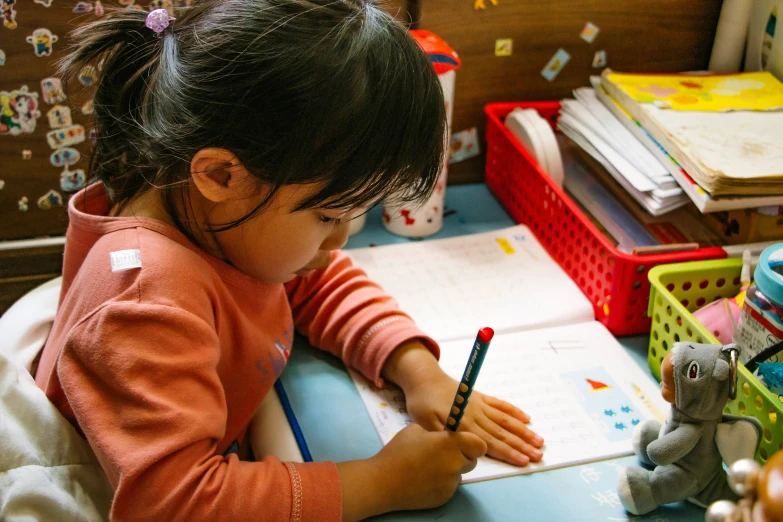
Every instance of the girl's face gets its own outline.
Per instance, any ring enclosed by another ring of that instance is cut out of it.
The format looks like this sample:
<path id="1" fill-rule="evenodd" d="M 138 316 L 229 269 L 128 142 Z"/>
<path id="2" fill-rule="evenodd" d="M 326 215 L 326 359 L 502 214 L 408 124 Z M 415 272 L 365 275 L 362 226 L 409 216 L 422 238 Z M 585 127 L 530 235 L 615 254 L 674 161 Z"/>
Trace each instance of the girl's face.
<path id="1" fill-rule="evenodd" d="M 348 237 L 349 220 L 359 216 L 365 209 L 322 209 L 296 210 L 300 204 L 319 192 L 320 186 L 316 184 L 282 185 L 260 212 L 239 225 L 224 231 L 207 233 L 205 250 L 227 261 L 238 269 L 256 279 L 271 283 L 283 283 L 327 266 L 331 257 L 331 252 L 344 246 Z M 199 228 L 206 231 L 218 229 L 226 224 L 238 221 L 250 214 L 267 196 L 269 190 L 242 165 L 234 154 L 224 149 L 201 149 L 191 161 L 191 207 Z"/>
<path id="2" fill-rule="evenodd" d="M 298 204 L 316 193 L 319 187 L 314 185 L 288 185 L 281 188 L 266 208 L 251 219 L 236 227 L 213 235 L 224 257 L 239 270 L 257 279 L 271 283 L 284 283 L 298 276 L 305 276 L 315 270 L 326 267 L 330 261 L 331 251 L 343 248 L 348 238 L 348 222 L 359 215 L 364 210 L 332 209 L 315 209 L 294 211 Z M 248 198 L 214 210 L 211 217 L 218 223 L 240 218 L 252 210 L 260 198 Z"/>

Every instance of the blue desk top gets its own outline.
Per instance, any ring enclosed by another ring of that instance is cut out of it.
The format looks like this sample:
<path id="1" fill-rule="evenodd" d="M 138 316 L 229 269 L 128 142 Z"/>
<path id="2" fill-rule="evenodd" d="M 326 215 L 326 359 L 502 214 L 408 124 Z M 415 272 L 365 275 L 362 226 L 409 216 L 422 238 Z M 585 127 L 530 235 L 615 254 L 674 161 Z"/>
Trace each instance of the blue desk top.
<path id="1" fill-rule="evenodd" d="M 382 521 L 457 520 L 462 522 L 527 520 L 532 521 L 616 521 L 671 522 L 704 520 L 704 510 L 687 503 L 665 506 L 645 516 L 628 516 L 616 497 L 617 467 L 636 464 L 634 456 L 584 465 L 508 478 L 463 485 L 446 505 L 434 510 L 394 513 L 374 518 Z M 340 360 L 314 349 L 298 338 L 281 379 L 314 461 L 341 461 L 371 457 L 381 449 L 381 443 L 355 387 Z M 486 231 L 515 225 L 484 185 L 448 187 L 443 229 L 432 238 L 441 238 Z M 364 230 L 350 239 L 347 248 L 352 248 L 412 241 L 386 232 L 381 223 L 381 210 L 377 208 L 369 212 Z M 647 371 L 647 336 L 620 338 L 621 343 L 640 366 Z"/>

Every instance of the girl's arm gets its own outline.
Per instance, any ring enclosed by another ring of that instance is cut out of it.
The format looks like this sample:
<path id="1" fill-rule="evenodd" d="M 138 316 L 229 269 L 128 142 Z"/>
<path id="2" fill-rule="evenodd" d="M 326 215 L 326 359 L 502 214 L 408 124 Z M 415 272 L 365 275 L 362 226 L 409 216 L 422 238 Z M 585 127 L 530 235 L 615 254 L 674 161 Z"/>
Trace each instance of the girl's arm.
<path id="1" fill-rule="evenodd" d="M 105 305 L 72 329 L 59 358 L 58 371 L 62 387 L 80 427 L 92 447 L 115 490 L 111 520 L 202 520 L 339 521 L 341 517 L 341 487 L 337 467 L 332 463 L 285 464 L 272 457 L 260 462 L 241 462 L 236 455 L 223 456 L 226 434 L 242 428 L 227 425 L 226 397 L 216 369 L 221 362 L 218 338 L 208 319 L 177 307 L 123 302 Z M 247 386 L 259 385 L 254 378 Z"/>
<path id="2" fill-rule="evenodd" d="M 357 369 L 379 386 L 383 384 L 382 371 L 386 362 L 394 350 L 404 344 L 414 341 L 428 352 L 429 359 L 437 368 L 438 346 L 433 340 L 416 327 L 411 318 L 398 308 L 395 300 L 369 279 L 363 270 L 353 265 L 347 254 L 338 251 L 333 253 L 330 265 L 306 278 L 298 278 L 286 285 L 297 331 L 308 337 L 310 343 L 339 357 L 349 366 Z"/>

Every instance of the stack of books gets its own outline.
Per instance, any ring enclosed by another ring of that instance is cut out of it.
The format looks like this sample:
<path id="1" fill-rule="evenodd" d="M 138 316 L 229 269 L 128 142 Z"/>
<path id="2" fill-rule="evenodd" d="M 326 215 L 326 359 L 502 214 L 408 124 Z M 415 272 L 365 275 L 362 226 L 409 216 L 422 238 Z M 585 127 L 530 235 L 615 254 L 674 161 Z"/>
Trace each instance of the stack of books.
<path id="1" fill-rule="evenodd" d="M 563 100 L 558 125 L 559 130 L 600 163 L 616 182 L 620 184 L 635 200 L 653 216 L 664 214 L 687 204 L 689 200 L 665 165 L 642 144 L 599 100 L 593 88 L 581 88 L 574 91 L 575 99 Z"/>
<path id="2" fill-rule="evenodd" d="M 606 69 L 602 75 L 591 79 L 592 88 L 577 89 L 574 100 L 565 100 L 559 124 L 561 131 L 602 164 L 619 183 L 618 173 L 632 188 L 627 191 L 655 216 L 682 206 L 689 198 L 702 213 L 783 205 L 783 84 L 767 72 L 729 75 L 643 75 L 621 74 Z M 671 188 L 670 180 L 674 180 L 680 192 L 661 192 Z M 646 174 L 651 183 L 643 184 L 638 172 Z M 657 215 L 650 200 L 663 206 Z M 656 189 L 647 190 L 655 180 L 661 182 Z M 650 195 L 644 204 L 643 195 Z"/>

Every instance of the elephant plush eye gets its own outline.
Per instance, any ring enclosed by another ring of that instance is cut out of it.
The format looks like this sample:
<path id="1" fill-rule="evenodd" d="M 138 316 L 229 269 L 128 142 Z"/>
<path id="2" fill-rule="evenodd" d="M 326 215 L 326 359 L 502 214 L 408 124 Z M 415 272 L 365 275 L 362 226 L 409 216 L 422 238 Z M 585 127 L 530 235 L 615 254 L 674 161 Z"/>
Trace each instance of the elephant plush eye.
<path id="1" fill-rule="evenodd" d="M 699 367 L 698 363 L 694 361 L 690 365 L 688 369 L 687 375 L 689 379 L 695 379 L 698 377 L 699 373 Z"/>

